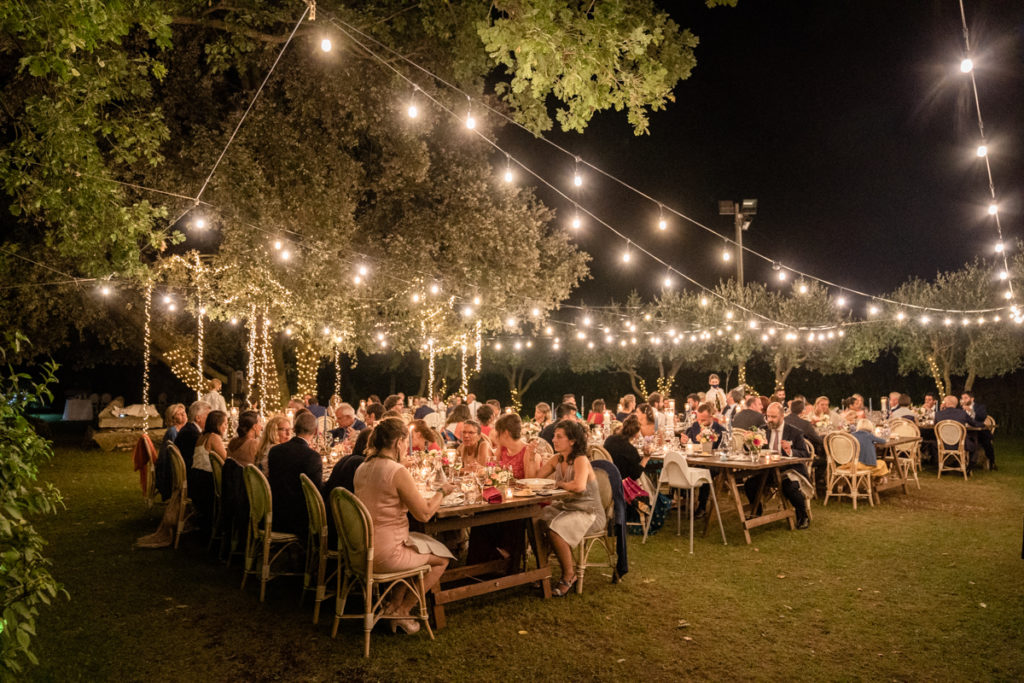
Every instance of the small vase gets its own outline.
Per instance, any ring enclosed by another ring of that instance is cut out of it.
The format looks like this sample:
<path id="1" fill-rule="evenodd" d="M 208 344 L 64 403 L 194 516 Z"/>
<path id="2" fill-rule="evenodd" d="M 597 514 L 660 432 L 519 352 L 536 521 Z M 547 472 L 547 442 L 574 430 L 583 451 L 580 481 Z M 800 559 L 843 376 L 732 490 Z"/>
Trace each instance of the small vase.
<path id="1" fill-rule="evenodd" d="M 711 453 L 713 449 L 713 444 L 709 441 L 701 444 L 701 448 L 704 453 Z"/>

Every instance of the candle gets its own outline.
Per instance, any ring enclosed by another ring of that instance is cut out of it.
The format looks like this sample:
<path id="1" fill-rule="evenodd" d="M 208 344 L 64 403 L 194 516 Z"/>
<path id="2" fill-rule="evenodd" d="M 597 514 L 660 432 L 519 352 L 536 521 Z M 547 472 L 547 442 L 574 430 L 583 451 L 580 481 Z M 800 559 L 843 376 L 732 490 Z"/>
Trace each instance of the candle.
<path id="1" fill-rule="evenodd" d="M 513 497 L 513 490 L 510 486 L 505 489 L 504 498 L 507 500 L 511 500 Z"/>

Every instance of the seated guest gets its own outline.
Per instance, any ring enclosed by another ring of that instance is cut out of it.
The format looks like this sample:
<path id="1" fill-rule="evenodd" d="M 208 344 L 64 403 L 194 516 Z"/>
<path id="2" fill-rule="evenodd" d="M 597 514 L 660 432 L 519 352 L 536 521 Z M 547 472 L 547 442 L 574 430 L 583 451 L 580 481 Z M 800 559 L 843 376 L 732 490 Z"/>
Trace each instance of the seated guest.
<path id="1" fill-rule="evenodd" d="M 462 433 L 464 438 L 457 450 L 457 455 L 462 461 L 464 470 L 473 471 L 496 459 L 490 440 L 481 435 L 481 426 L 477 421 L 467 420 L 463 425 Z M 481 406 L 481 410 L 486 406 Z"/>
<path id="2" fill-rule="evenodd" d="M 575 397 L 575 395 L 571 393 L 568 393 L 563 395 L 561 403 L 568 403 L 572 405 L 577 412 L 573 413 L 576 420 L 581 420 L 583 415 L 578 412 L 578 406 Z"/>
<path id="3" fill-rule="evenodd" d="M 725 429 L 713 419 L 713 406 L 708 403 L 703 403 L 697 407 L 695 422 L 681 435 L 681 443 L 698 442 L 698 435 L 705 429 L 711 429 L 716 435 L 712 442 L 712 449 L 718 448 L 722 445 L 725 434 Z M 710 488 L 708 484 L 703 484 L 699 490 L 697 505 L 694 515 L 698 517 L 703 517 L 705 512 L 707 499 L 710 493 Z"/>
<path id="4" fill-rule="evenodd" d="M 173 472 L 170 460 L 166 455 L 167 443 L 173 443 L 179 432 L 188 422 L 187 413 L 184 404 L 176 403 L 167 407 L 164 419 L 166 430 L 158 451 L 154 476 L 156 489 L 160 492 L 162 498 L 165 502 L 170 498 L 173 485 Z"/>
<path id="5" fill-rule="evenodd" d="M 556 499 L 541 512 L 541 522 L 546 529 L 545 537 L 557 556 L 562 570 L 561 579 L 553 593 L 559 597 L 567 596 L 577 579 L 573 557 L 573 549 L 579 545 L 585 535 L 596 533 L 605 528 L 606 522 L 605 512 L 602 506 L 597 480 L 586 454 L 588 436 L 586 428 L 576 420 L 563 420 L 556 424 L 554 436 L 554 454 L 541 467 L 536 476 L 545 477 L 553 474 L 557 488 L 569 491 L 572 495 Z"/>
<path id="6" fill-rule="evenodd" d="M 404 406 L 402 396 L 399 394 L 392 394 L 385 398 L 383 402 L 383 407 L 385 412 L 397 409 L 400 411 L 404 411 Z"/>
<path id="7" fill-rule="evenodd" d="M 197 509 L 206 519 L 207 524 L 211 519 L 215 496 L 211 460 L 211 454 L 217 454 L 223 462 L 227 456 L 223 439 L 226 434 L 228 425 L 227 414 L 215 409 L 206 416 L 203 432 L 197 440 L 193 453 L 193 459 L 190 474 L 188 494 L 193 501 Z"/>
<path id="8" fill-rule="evenodd" d="M 542 402 L 535 405 L 534 423 L 538 428 L 542 430 L 552 422 L 551 413 L 551 407 L 548 403 Z"/>
<path id="9" fill-rule="evenodd" d="M 636 402 L 636 398 L 634 394 L 626 394 L 620 399 L 619 406 L 619 410 L 616 414 L 616 421 L 623 422 L 627 416 L 631 415 L 635 410 Z"/>
<path id="10" fill-rule="evenodd" d="M 657 431 L 657 419 L 653 408 L 648 403 L 642 403 L 635 408 L 635 414 L 638 419 L 640 427 L 640 435 L 646 437 L 655 435 Z"/>
<path id="11" fill-rule="evenodd" d="M 424 589 L 428 591 L 437 585 L 449 561 L 455 559 L 442 543 L 426 535 L 409 531 L 408 515 L 421 522 L 427 522 L 438 510 L 444 495 L 453 489 L 447 483 L 429 500 L 419 492 L 410 472 L 400 464 L 401 455 L 407 451 L 408 435 L 404 422 L 398 419 L 384 419 L 373 429 L 368 448 L 369 456 L 355 473 L 355 493 L 368 510 L 373 523 L 374 539 L 373 568 L 375 572 L 397 572 L 428 564 L 431 569 L 425 578 Z M 406 617 L 418 601 L 415 593 L 407 591 L 400 583 L 390 594 L 385 614 L 396 617 Z M 392 629 L 400 628 L 407 633 L 414 633 L 420 629 L 420 622 L 407 618 L 391 620 Z"/>
<path id="12" fill-rule="evenodd" d="M 495 416 L 500 416 L 502 413 L 502 409 L 501 405 L 499 401 L 495 399 L 489 399 L 484 403 L 490 406 L 493 411 Z"/>
<path id="13" fill-rule="evenodd" d="M 858 419 L 865 418 L 866 416 L 866 409 L 862 395 L 855 393 L 850 398 L 849 409 L 855 412 Z"/>
<path id="14" fill-rule="evenodd" d="M 794 399 L 790 405 L 790 412 L 785 418 L 786 423 L 795 427 L 800 430 L 803 435 L 805 440 L 811 444 L 815 450 L 816 455 L 820 457 L 824 457 L 824 444 L 822 439 L 813 425 L 808 421 L 802 417 L 805 407 L 803 399 Z"/>
<path id="15" fill-rule="evenodd" d="M 587 417 L 587 423 L 591 425 L 597 425 L 602 426 L 604 422 L 605 402 L 603 399 L 597 399 L 592 402 L 591 410 Z"/>
<path id="16" fill-rule="evenodd" d="M 306 410 L 307 408 L 304 397 L 294 396 L 289 401 L 286 407 L 286 410 L 291 410 L 293 414 L 293 417 L 301 411 Z"/>
<path id="17" fill-rule="evenodd" d="M 930 392 L 925 394 L 921 408 L 922 416 L 922 421 L 929 424 L 935 422 L 935 413 L 939 408 L 936 395 Z"/>
<path id="18" fill-rule="evenodd" d="M 495 436 L 493 433 L 493 426 L 496 418 L 496 414 L 492 406 L 485 403 L 478 406 L 476 421 L 479 425 L 479 430 L 482 435 L 493 443 Z"/>
<path id="19" fill-rule="evenodd" d="M 181 454 L 185 463 L 186 471 L 191 471 L 194 451 L 196 443 L 205 426 L 207 415 L 213 410 L 207 402 L 200 400 L 192 403 L 188 410 L 188 423 L 180 428 L 174 442 Z"/>
<path id="20" fill-rule="evenodd" d="M 945 420 L 952 420 L 967 426 L 984 427 L 983 423 L 974 419 L 962 408 L 958 406 L 958 399 L 954 396 L 950 395 L 943 398 L 940 409 L 935 413 L 935 423 Z M 967 431 L 964 447 L 968 455 L 967 462 L 968 473 L 973 469 L 970 455 L 975 449 L 977 445 L 975 437 L 976 432 Z M 957 444 L 945 444 L 947 448 L 953 448 Z"/>
<path id="21" fill-rule="evenodd" d="M 365 417 L 363 418 L 365 425 L 364 430 L 373 427 L 382 418 L 385 411 L 382 405 L 378 402 L 376 403 L 368 403 L 365 409 Z"/>
<path id="22" fill-rule="evenodd" d="M 278 415 L 270 418 L 262 431 L 262 435 L 257 445 L 254 464 L 267 474 L 267 457 L 272 447 L 291 439 L 292 431 L 291 421 L 285 415 Z"/>
<path id="23" fill-rule="evenodd" d="M 356 434 L 366 428 L 366 424 L 356 418 L 353 406 L 348 403 L 344 402 L 337 406 L 335 413 L 335 418 L 337 427 L 329 432 L 330 436 L 334 439 L 342 441 L 346 440 L 353 439 Z"/>
<path id="24" fill-rule="evenodd" d="M 536 471 L 539 464 L 533 447 L 525 443 L 521 437 L 522 422 L 518 414 L 511 413 L 502 416 L 497 421 L 494 429 L 496 436 L 495 440 L 498 446 L 498 461 L 502 467 L 512 470 L 513 476 L 517 479 L 537 477 Z"/>
<path id="25" fill-rule="evenodd" d="M 916 414 L 911 407 L 911 399 L 909 394 L 898 394 L 896 400 L 895 408 L 891 405 L 890 419 L 906 418 L 912 421 L 916 421 Z"/>
<path id="26" fill-rule="evenodd" d="M 320 418 L 326 416 L 326 408 L 319 405 L 317 397 L 311 394 L 305 394 L 304 398 L 307 408 L 316 418 Z"/>
<path id="27" fill-rule="evenodd" d="M 961 406 L 971 419 L 980 427 L 986 427 L 987 410 L 984 405 L 976 402 L 973 393 L 969 391 L 964 391 L 961 397 Z M 990 464 L 990 469 L 997 470 L 992 439 L 992 434 L 990 430 L 986 430 L 969 433 L 975 437 L 976 444 L 982 447 Z"/>
<path id="28" fill-rule="evenodd" d="M 459 403 L 452 410 L 447 417 L 443 433 L 442 434 L 446 441 L 461 442 L 461 424 L 467 420 L 471 419 L 469 409 L 465 404 Z"/>
<path id="29" fill-rule="evenodd" d="M 768 449 L 779 452 L 785 456 L 800 457 L 808 457 L 803 435 L 797 428 L 785 423 L 781 403 L 771 402 L 768 407 L 765 417 L 765 425 Z M 798 481 L 783 475 L 781 489 L 783 494 L 792 505 L 796 513 L 797 528 L 804 529 L 809 528 L 809 517 L 807 507 L 807 500 Z M 763 485 L 763 480 L 768 474 L 762 473 L 749 477 L 744 483 L 744 488 L 749 500 L 753 503 L 758 491 Z M 780 472 L 792 470 L 809 483 L 808 472 L 803 463 L 782 468 Z M 760 510 L 756 510 L 754 514 L 760 514 Z"/>
<path id="30" fill-rule="evenodd" d="M 567 419 L 576 419 L 576 409 L 574 404 L 566 403 L 560 403 L 556 410 L 556 421 L 549 424 L 540 432 L 539 436 L 553 445 L 553 441 L 554 431 L 558 422 Z"/>
<path id="31" fill-rule="evenodd" d="M 858 459 L 860 463 L 874 469 L 872 476 L 880 477 L 889 473 L 887 462 L 878 460 L 875 445 L 885 443 L 885 439 L 875 436 L 874 431 L 874 425 L 869 419 L 859 419 L 852 434 L 857 440 L 860 446 Z"/>
<path id="32" fill-rule="evenodd" d="M 316 418 L 309 411 L 298 414 L 294 419 L 292 440 L 271 447 L 268 457 L 268 480 L 271 488 L 273 508 L 273 531 L 297 534 L 303 539 L 308 529 L 308 521 L 305 499 L 298 474 L 305 473 L 317 488 L 322 487 L 322 460 L 320 454 L 309 446 L 314 437 L 316 430 Z"/>
<path id="33" fill-rule="evenodd" d="M 883 419 L 889 419 L 893 417 L 892 413 L 897 409 L 899 399 L 902 392 L 892 391 L 885 398 L 885 410 L 881 411 Z"/>
<path id="34" fill-rule="evenodd" d="M 237 436 L 228 443 L 226 449 L 226 456 L 236 461 L 243 467 L 248 464 L 256 464 L 260 434 L 262 430 L 258 414 L 254 411 L 245 411 L 238 416 Z"/>
<path id="35" fill-rule="evenodd" d="M 425 452 L 433 450 L 441 451 L 440 441 L 442 441 L 441 437 L 437 434 L 422 420 L 413 420 L 409 425 L 411 444 L 411 450 L 416 451 Z"/>
<path id="36" fill-rule="evenodd" d="M 434 413 L 435 411 L 428 403 L 427 397 L 417 397 L 416 399 L 417 407 L 413 416 L 415 420 L 422 420 L 426 415 Z"/>
<path id="37" fill-rule="evenodd" d="M 765 420 L 761 408 L 762 405 L 759 396 L 750 396 L 745 399 L 744 408 L 735 414 L 732 420 L 732 429 L 750 430 L 756 428 L 763 428 L 765 425 Z"/>
<path id="38" fill-rule="evenodd" d="M 829 398 L 826 396 L 820 396 L 816 398 L 812 411 L 812 417 L 818 419 L 832 415 Z"/>
<path id="39" fill-rule="evenodd" d="M 603 446 L 611 456 L 623 479 L 628 478 L 639 482 L 644 473 L 644 469 L 650 458 L 649 454 L 642 456 L 632 442 L 640 431 L 640 424 L 636 415 L 630 415 L 622 423 L 622 428 L 618 433 L 610 435 L 604 442 Z"/>

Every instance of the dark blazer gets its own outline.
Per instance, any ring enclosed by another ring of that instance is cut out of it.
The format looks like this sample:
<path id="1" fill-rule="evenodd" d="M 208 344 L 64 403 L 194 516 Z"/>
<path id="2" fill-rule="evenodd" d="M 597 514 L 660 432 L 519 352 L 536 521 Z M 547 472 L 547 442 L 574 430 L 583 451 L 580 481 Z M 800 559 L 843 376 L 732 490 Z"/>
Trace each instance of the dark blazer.
<path id="1" fill-rule="evenodd" d="M 980 427 L 984 427 L 984 422 L 977 419 L 973 419 L 960 407 L 944 408 L 936 411 L 934 421 L 936 424 L 943 420 L 952 420 L 968 426 Z M 965 440 L 965 450 L 969 452 L 974 450 L 977 441 L 974 433 L 968 431 Z M 978 405 L 975 403 L 975 414 L 978 415 Z M 947 447 L 951 448 L 956 444 L 945 444 Z M 982 406 L 982 411 L 984 411 L 984 406 Z"/>
<path id="2" fill-rule="evenodd" d="M 553 446 L 553 438 L 555 430 L 555 425 L 557 424 L 557 420 L 552 422 L 543 428 L 539 434 L 539 437 L 545 440 Z"/>
<path id="3" fill-rule="evenodd" d="M 604 443 L 604 447 L 610 455 L 619 472 L 621 478 L 639 479 L 644 470 L 641 464 L 642 457 L 628 439 L 620 433 L 608 436 Z"/>
<path id="4" fill-rule="evenodd" d="M 175 446 L 179 449 L 184 460 L 186 472 L 191 470 L 195 447 L 201 432 L 197 424 L 191 421 L 182 427 L 174 441 Z"/>
<path id="5" fill-rule="evenodd" d="M 330 430 L 329 433 L 333 439 L 346 440 L 349 436 L 350 431 L 354 430 L 357 434 L 365 429 L 367 425 L 357 418 L 350 427 L 340 427 Z"/>
<path id="6" fill-rule="evenodd" d="M 273 531 L 293 533 L 303 538 L 308 529 L 308 520 L 305 501 L 299 477 L 300 472 L 306 474 L 319 489 L 322 485 L 322 460 L 320 454 L 311 448 L 303 438 L 296 436 L 287 442 L 277 445 L 270 449 L 268 456 L 268 479 L 273 500 Z"/>
<path id="7" fill-rule="evenodd" d="M 764 428 L 765 423 L 763 414 L 753 409 L 745 408 L 734 415 L 732 422 L 732 427 L 747 430 L 754 428 Z"/>
<path id="8" fill-rule="evenodd" d="M 418 407 L 414 413 L 414 419 L 418 420 L 423 418 L 427 415 L 434 413 L 435 411 L 427 405 L 423 405 Z"/>
<path id="9" fill-rule="evenodd" d="M 791 442 L 791 455 L 794 457 L 810 457 L 803 434 L 799 429 L 789 424 L 784 423 L 782 431 L 782 439 Z M 798 471 L 805 477 L 809 478 L 807 468 L 802 464 L 792 467 Z M 770 444 L 771 431 L 765 426 L 766 437 Z M 791 469 L 791 467 L 784 467 L 782 470 Z"/>
<path id="10" fill-rule="evenodd" d="M 622 486 L 622 480 L 617 469 L 613 464 L 606 461 L 593 461 L 592 466 L 596 469 L 602 469 L 608 475 L 614 502 L 614 516 L 610 525 L 614 527 L 614 534 L 616 538 L 616 546 L 617 562 L 616 571 L 619 578 L 629 571 L 627 547 L 626 508 Z"/>
<path id="11" fill-rule="evenodd" d="M 716 422 L 712 422 L 711 429 L 717 434 L 717 438 L 713 443 L 713 447 L 716 448 L 720 445 L 723 437 L 725 433 L 725 429 L 721 425 Z M 694 422 L 685 432 L 686 436 L 690 439 L 691 442 L 696 442 L 697 436 L 701 430 L 700 423 Z"/>
<path id="12" fill-rule="evenodd" d="M 791 425 L 800 430 L 803 435 L 805 440 L 811 443 L 814 448 L 817 455 L 824 456 L 824 445 L 823 440 L 818 434 L 813 425 L 808 421 L 796 415 L 790 414 L 784 418 L 785 423 Z"/>

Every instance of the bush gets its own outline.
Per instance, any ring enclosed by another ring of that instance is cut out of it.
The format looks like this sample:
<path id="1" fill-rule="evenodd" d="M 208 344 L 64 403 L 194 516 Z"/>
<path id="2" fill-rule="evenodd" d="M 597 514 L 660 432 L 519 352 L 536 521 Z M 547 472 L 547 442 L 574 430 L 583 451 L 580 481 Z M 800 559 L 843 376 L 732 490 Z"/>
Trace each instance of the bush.
<path id="1" fill-rule="evenodd" d="M 50 573 L 50 562 L 42 553 L 45 542 L 28 519 L 33 515 L 54 513 L 60 502 L 59 492 L 50 485 L 36 484 L 40 466 L 53 456 L 51 444 L 36 433 L 25 414 L 31 402 L 53 399 L 49 388 L 55 381 L 56 364 L 51 361 L 41 365 L 39 381 L 26 374 L 18 373 L 9 366 L 0 378 L 0 601 L 0 679 L 21 678 L 25 660 L 35 665 L 39 661 L 29 649 L 40 604 L 47 605 L 61 593 L 66 594 Z M 5 361 L 8 353 L 17 353 L 26 340 L 22 335 L 7 333 L 0 344 L 0 356 Z"/>

